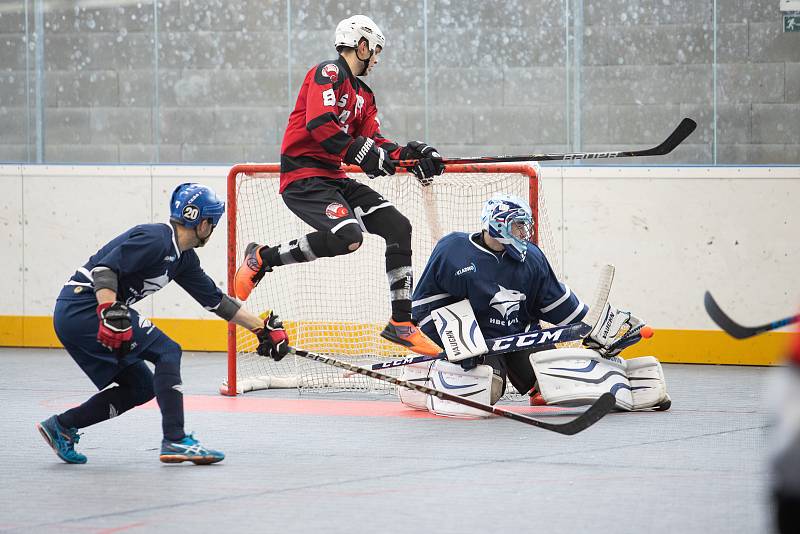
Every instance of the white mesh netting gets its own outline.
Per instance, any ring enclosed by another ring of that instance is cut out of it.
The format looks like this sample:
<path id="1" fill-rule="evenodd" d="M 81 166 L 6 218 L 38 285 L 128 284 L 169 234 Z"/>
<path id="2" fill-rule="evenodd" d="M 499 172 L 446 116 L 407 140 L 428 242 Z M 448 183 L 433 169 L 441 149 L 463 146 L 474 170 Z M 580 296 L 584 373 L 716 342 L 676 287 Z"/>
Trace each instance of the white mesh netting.
<path id="1" fill-rule="evenodd" d="M 366 234 L 362 247 L 353 254 L 280 267 L 267 273 L 246 302 L 246 307 L 257 314 L 273 308 L 285 322 L 293 346 L 362 365 L 407 355 L 403 348 L 382 339 L 379 334 L 390 316 L 389 294 L 384 261 L 385 243 L 380 237 Z M 363 175 L 351 174 L 353 178 L 366 183 L 390 201 L 413 223 L 413 265 L 415 276 L 419 276 L 437 240 L 450 231 L 478 231 L 482 204 L 494 192 L 506 192 L 530 199 L 538 206 L 537 240 L 558 271 L 552 234 L 538 188 L 538 180 L 518 171 L 525 166 L 517 165 L 511 173 L 509 167 L 484 165 L 445 172 L 431 187 L 422 188 L 410 173 L 370 180 Z M 231 172 L 236 197 L 235 220 L 235 266 L 241 262 L 245 248 L 250 241 L 272 245 L 300 237 L 313 230 L 287 209 L 278 193 L 279 184 L 277 166 L 247 167 L 248 174 Z M 349 375 L 338 369 L 289 355 L 279 363 L 255 354 L 256 341 L 252 333 L 237 327 L 236 348 L 228 357 L 235 358 L 238 392 L 271 387 L 294 387 L 326 390 L 390 390 L 395 386 L 359 375 Z"/>

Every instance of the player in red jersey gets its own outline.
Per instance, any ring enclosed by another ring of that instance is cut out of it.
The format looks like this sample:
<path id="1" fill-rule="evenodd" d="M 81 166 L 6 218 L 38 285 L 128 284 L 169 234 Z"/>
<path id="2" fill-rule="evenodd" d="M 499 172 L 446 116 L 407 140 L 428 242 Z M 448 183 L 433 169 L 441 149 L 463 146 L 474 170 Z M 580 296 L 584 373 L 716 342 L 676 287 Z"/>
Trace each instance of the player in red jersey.
<path id="1" fill-rule="evenodd" d="M 411 258 L 411 223 L 391 203 L 371 188 L 348 177 L 341 168 L 342 163 L 358 165 L 370 178 L 395 174 L 394 160 L 420 160 L 412 171 L 424 186 L 445 170 L 441 157 L 436 149 L 422 142 L 413 141 L 402 147 L 383 137 L 380 132 L 375 99 L 371 90 L 358 76 L 368 76 L 377 61 L 386 40 L 377 25 L 366 16 L 356 15 L 339 22 L 334 39 L 339 58 L 323 62 L 309 70 L 301 87 L 295 107 L 290 115 L 281 150 L 280 192 L 287 207 L 317 231 L 274 247 L 250 242 L 245 251 L 245 257 L 235 276 L 235 292 L 238 299 L 245 300 L 267 271 L 279 266 L 351 253 L 360 247 L 365 232 L 381 236 L 386 242 L 386 270 L 390 288 L 392 316 L 380 336 L 422 354 L 437 355 L 441 349 L 411 322 L 411 294 L 413 290 L 413 275 Z"/>

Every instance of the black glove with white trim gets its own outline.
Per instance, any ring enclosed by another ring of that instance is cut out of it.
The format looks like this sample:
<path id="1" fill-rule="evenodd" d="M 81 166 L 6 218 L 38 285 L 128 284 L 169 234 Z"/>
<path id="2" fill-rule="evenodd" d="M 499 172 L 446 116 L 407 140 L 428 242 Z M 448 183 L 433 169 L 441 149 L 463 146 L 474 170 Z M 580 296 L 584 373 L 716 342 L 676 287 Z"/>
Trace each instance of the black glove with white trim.
<path id="1" fill-rule="evenodd" d="M 346 163 L 358 165 L 368 177 L 373 178 L 377 176 L 384 176 L 393 175 L 396 169 L 387 151 L 377 145 L 373 139 L 361 136 L 357 136 L 346 152 L 342 160 Z"/>
<path id="2" fill-rule="evenodd" d="M 437 149 L 421 141 L 410 141 L 406 146 L 401 149 L 400 156 L 400 160 L 418 160 L 418 164 L 409 170 L 416 176 L 420 183 L 424 186 L 430 185 L 433 181 L 433 177 L 442 174 L 445 169 L 442 158 Z"/>

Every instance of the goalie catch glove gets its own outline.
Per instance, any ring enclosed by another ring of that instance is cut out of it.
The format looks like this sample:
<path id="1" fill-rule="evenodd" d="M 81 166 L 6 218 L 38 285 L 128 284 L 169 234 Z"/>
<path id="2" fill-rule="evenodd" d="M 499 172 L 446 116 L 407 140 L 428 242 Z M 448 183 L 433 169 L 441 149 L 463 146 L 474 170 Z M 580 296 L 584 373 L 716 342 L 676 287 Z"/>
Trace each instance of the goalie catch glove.
<path id="1" fill-rule="evenodd" d="M 130 313 L 128 307 L 119 301 L 102 303 L 97 306 L 97 313 L 99 321 L 99 326 L 97 335 L 97 339 L 99 343 L 111 351 L 114 351 L 119 357 L 123 357 L 131 351 L 131 346 L 133 335 Z"/>
<path id="2" fill-rule="evenodd" d="M 289 346 L 289 339 L 281 321 L 271 310 L 264 322 L 263 328 L 259 328 L 252 330 L 259 340 L 259 344 L 257 348 L 257 353 L 262 356 L 269 357 L 276 361 L 280 361 L 288 352 Z"/>
<path id="3" fill-rule="evenodd" d="M 378 176 L 386 176 L 395 174 L 395 166 L 386 150 L 376 145 L 373 139 L 361 136 L 357 136 L 344 155 L 343 160 L 346 163 L 358 165 L 370 179 Z"/>
<path id="4" fill-rule="evenodd" d="M 429 186 L 433 181 L 433 177 L 442 174 L 445 169 L 442 158 L 437 149 L 423 142 L 417 141 L 410 141 L 406 146 L 401 149 L 400 156 L 400 160 L 418 160 L 418 164 L 410 170 L 423 186 Z"/>
<path id="5" fill-rule="evenodd" d="M 618 309 L 607 303 L 600 319 L 583 343 L 587 347 L 598 351 L 603 357 L 611 358 L 619 354 L 623 349 L 636 343 L 641 339 L 641 329 L 646 325 L 643 321 L 629 312 Z"/>

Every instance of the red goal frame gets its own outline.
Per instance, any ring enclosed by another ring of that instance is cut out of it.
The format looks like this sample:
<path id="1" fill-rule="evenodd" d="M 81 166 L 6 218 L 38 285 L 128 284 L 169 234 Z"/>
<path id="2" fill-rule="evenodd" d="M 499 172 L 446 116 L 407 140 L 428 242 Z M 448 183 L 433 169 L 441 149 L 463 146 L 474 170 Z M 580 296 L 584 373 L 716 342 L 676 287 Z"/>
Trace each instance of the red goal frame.
<path id="1" fill-rule="evenodd" d="M 228 294 L 234 298 L 234 277 L 237 266 L 236 261 L 236 220 L 237 214 L 236 177 L 240 174 L 250 175 L 261 173 L 274 174 L 276 180 L 280 172 L 280 163 L 247 163 L 234 165 L 228 172 L 227 179 L 227 268 Z M 497 163 L 495 164 L 455 164 L 447 165 L 446 172 L 453 173 L 476 174 L 483 173 L 496 174 L 500 173 L 524 175 L 528 177 L 529 204 L 532 210 L 534 225 L 534 242 L 539 242 L 539 183 L 538 166 L 531 163 Z M 227 376 L 227 391 L 221 394 L 236 397 L 237 381 L 236 325 L 229 322 L 227 341 L 228 361 Z M 355 174 L 363 173 L 359 167 L 346 166 L 343 170 Z"/>

